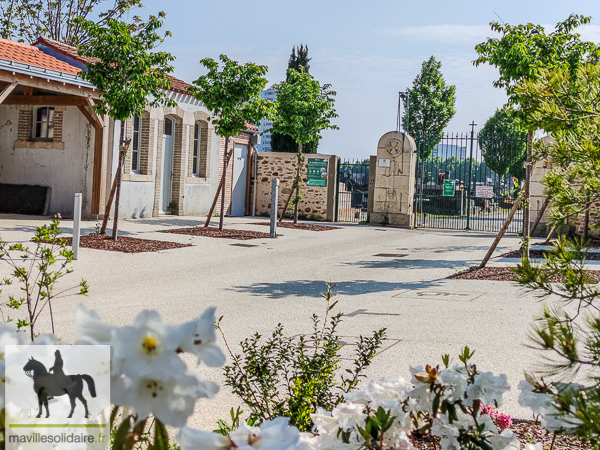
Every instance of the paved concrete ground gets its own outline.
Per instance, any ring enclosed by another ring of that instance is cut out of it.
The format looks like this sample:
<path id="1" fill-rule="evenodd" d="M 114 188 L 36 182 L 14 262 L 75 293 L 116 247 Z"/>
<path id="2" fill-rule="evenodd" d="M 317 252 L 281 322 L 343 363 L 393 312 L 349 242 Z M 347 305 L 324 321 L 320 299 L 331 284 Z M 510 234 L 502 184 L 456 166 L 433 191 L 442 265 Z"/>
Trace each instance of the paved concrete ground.
<path id="1" fill-rule="evenodd" d="M 164 217 L 121 221 L 122 234 L 153 239 L 192 243 L 193 247 L 151 253 L 131 254 L 85 249 L 80 249 L 80 259 L 73 264 L 74 273 L 64 285 L 86 279 L 90 286 L 90 297 L 70 297 L 54 304 L 58 335 L 67 340 L 73 340 L 72 324 L 76 305 L 80 302 L 97 311 L 106 320 L 119 325 L 130 324 L 137 313 L 144 309 L 157 309 L 168 323 L 187 321 L 212 305 L 217 306 L 229 342 L 234 344 L 255 332 L 268 333 L 281 321 L 289 334 L 309 332 L 312 312 L 322 313 L 324 304 L 319 294 L 325 290 L 325 282 L 336 283 L 340 310 L 348 314 L 339 330 L 348 340 L 386 326 L 390 340 L 368 371 L 371 378 L 408 376 L 409 365 L 441 363 L 441 354 L 457 355 L 464 344 L 476 350 L 474 359 L 480 370 L 507 374 L 513 388 L 502 410 L 519 417 L 530 418 L 518 405 L 516 385 L 522 378 L 523 368 L 534 368 L 540 358 L 525 345 L 531 320 L 541 306 L 536 299 L 510 282 L 447 280 L 446 276 L 480 262 L 495 235 L 437 230 L 405 230 L 343 224 L 341 229 L 326 232 L 280 229 L 281 238 L 244 241 L 257 246 L 248 248 L 231 245 L 241 241 L 157 233 L 161 229 L 198 225 L 204 222 L 201 218 Z M 215 401 L 199 401 L 191 424 L 210 430 L 218 418 L 227 418 L 229 408 L 239 403 L 224 386 Z M 0 236 L 6 241 L 27 240 L 35 228 L 49 219 L 0 215 Z M 225 218 L 226 227 L 268 232 L 268 227 L 249 224 L 264 219 Z M 199 367 L 202 376 L 223 383 L 222 370 Z M 517 248 L 520 242 L 515 236 L 503 239 L 497 254 Z M 70 235 L 71 221 L 64 221 L 63 230 Z M 407 255 L 402 257 L 378 257 L 380 253 Z M 94 222 L 84 223 L 86 231 L 93 231 Z M 0 266 L 0 276 L 7 269 Z"/>

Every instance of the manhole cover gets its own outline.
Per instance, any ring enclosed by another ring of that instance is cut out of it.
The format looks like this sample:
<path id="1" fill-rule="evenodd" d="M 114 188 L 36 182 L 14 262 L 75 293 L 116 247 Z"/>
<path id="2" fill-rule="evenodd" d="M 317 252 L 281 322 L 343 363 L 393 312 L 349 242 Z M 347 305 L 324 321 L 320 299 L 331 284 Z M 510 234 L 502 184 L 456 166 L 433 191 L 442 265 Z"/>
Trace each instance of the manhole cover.
<path id="1" fill-rule="evenodd" d="M 394 258 L 405 257 L 409 255 L 407 254 L 403 254 L 382 253 L 374 255 L 376 257 L 385 257 Z"/>
<path id="2" fill-rule="evenodd" d="M 241 243 L 238 243 L 234 244 L 230 244 L 231 246 L 246 247 L 256 247 L 259 245 L 247 244 Z"/>
<path id="3" fill-rule="evenodd" d="M 389 230 L 383 229 L 375 229 L 375 231 L 387 231 Z"/>

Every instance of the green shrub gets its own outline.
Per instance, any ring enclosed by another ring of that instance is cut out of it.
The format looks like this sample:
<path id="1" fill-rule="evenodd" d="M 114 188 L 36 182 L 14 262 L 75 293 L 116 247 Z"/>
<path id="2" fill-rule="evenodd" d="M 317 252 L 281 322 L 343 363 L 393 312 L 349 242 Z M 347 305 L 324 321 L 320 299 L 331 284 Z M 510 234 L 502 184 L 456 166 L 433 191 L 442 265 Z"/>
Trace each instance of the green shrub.
<path id="1" fill-rule="evenodd" d="M 321 320 L 315 313 L 312 317 L 313 329 L 309 335 L 285 336 L 283 325 L 279 324 L 267 339 L 257 333 L 241 342 L 242 354 L 234 354 L 225 340 L 225 344 L 234 363 L 225 367 L 226 383 L 249 409 L 249 423 L 256 425 L 279 416 L 290 416 L 290 424 L 295 425 L 302 431 L 310 430 L 312 426 L 310 415 L 320 408 L 331 410 L 343 400 L 343 395 L 357 386 L 381 346 L 386 334 L 386 328 L 375 331 L 371 337 L 359 337 L 354 355 L 353 368 L 342 370 L 340 353 L 341 345 L 337 329 L 344 313 L 338 313 L 330 317 L 330 313 L 338 303 L 330 301 L 334 296 L 331 286 L 327 284 L 327 294 L 322 294 L 326 303 L 325 317 Z M 223 333 L 219 320 L 216 327 Z M 232 421 L 237 416 L 232 412 Z"/>

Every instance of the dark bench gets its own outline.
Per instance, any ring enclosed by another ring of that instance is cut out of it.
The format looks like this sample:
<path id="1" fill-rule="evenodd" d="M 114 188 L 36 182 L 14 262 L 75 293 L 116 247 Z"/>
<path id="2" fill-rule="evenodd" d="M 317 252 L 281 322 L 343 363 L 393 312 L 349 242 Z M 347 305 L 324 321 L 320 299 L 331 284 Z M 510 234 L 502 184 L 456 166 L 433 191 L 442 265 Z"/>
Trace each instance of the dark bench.
<path id="1" fill-rule="evenodd" d="M 24 185 L 6 184 L 0 183 L 0 213 L 10 213 L 28 215 L 46 215 L 47 213 L 51 190 L 49 186 L 29 185 Z"/>

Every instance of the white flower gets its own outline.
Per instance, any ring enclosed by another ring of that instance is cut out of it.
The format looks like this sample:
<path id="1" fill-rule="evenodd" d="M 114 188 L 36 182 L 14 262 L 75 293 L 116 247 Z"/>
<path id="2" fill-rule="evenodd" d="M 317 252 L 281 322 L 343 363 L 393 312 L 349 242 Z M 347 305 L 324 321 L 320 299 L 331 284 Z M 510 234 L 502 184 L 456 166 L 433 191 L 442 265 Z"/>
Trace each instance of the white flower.
<path id="1" fill-rule="evenodd" d="M 177 440 L 181 447 L 181 450 L 196 450 L 200 449 L 205 450 L 228 450 L 232 445 L 232 443 L 228 436 L 224 436 L 217 433 L 197 430 L 184 426 L 180 431 L 177 437 Z"/>
<path id="2" fill-rule="evenodd" d="M 175 379 L 185 371 L 185 365 L 176 352 L 180 343 L 177 335 L 173 335 L 171 328 L 164 325 L 157 311 L 146 311 L 140 313 L 136 318 L 133 326 L 119 328 L 114 331 L 111 346 L 113 351 L 111 368 L 113 375 L 124 374 L 129 378 L 163 380 L 167 381 Z"/>
<path id="3" fill-rule="evenodd" d="M 310 416 L 314 424 L 314 428 L 317 434 L 322 435 L 337 435 L 339 428 L 338 420 L 332 416 L 330 411 L 327 411 L 322 408 L 317 408 L 316 413 L 310 414 Z"/>
<path id="4" fill-rule="evenodd" d="M 215 307 L 210 307 L 201 316 L 190 322 L 184 324 L 179 327 L 180 339 L 178 348 L 182 351 L 195 354 L 198 358 L 198 363 L 202 362 L 210 367 L 221 367 L 225 362 L 225 356 L 221 350 L 216 344 L 215 317 L 214 318 Z"/>
<path id="5" fill-rule="evenodd" d="M 539 442 L 535 444 L 530 443 L 526 443 L 523 448 L 522 450 L 543 450 L 543 443 L 541 442 Z"/>
<path id="6" fill-rule="evenodd" d="M 569 416 L 564 416 L 554 405 L 554 395 L 547 393 L 539 393 L 533 392 L 533 387 L 528 381 L 522 380 L 518 386 L 521 391 L 518 401 L 520 405 L 531 409 L 534 413 L 541 416 L 541 424 L 547 431 L 556 431 L 562 428 L 568 429 L 577 427 L 582 422 L 573 415 Z M 578 385 L 572 385 L 576 390 Z"/>
<path id="7" fill-rule="evenodd" d="M 460 445 L 457 439 L 459 435 L 459 431 L 458 427 L 456 423 L 450 424 L 446 423 L 440 418 L 435 418 L 432 426 L 431 431 L 432 435 L 436 436 L 440 438 L 440 445 L 443 450 L 460 450 Z"/>
<path id="8" fill-rule="evenodd" d="M 443 395 L 441 396 L 441 400 L 446 400 L 452 403 L 462 399 L 467 386 L 467 380 L 465 379 L 463 371 L 457 366 L 447 369 L 445 369 L 440 372 L 438 378 L 444 387 Z"/>
<path id="9" fill-rule="evenodd" d="M 111 324 L 104 322 L 96 312 L 88 309 L 81 303 L 76 310 L 75 328 L 76 344 L 97 344 L 110 342 L 112 338 L 112 332 L 118 328 Z"/>
<path id="10" fill-rule="evenodd" d="M 520 450 L 520 443 L 516 436 L 513 432 L 508 429 L 504 429 L 501 434 L 495 434 L 487 439 L 491 442 L 493 450 Z"/>
<path id="11" fill-rule="evenodd" d="M 364 405 L 360 404 L 355 404 L 341 403 L 332 410 L 332 415 L 338 422 L 340 428 L 346 431 L 353 428 L 357 425 L 364 429 L 366 416 L 364 412 Z"/>
<path id="12" fill-rule="evenodd" d="M 68 342 L 64 341 L 59 341 L 57 337 L 53 334 L 45 333 L 46 334 L 41 334 L 35 337 L 35 340 L 30 344 L 35 345 L 68 345 Z"/>
<path id="13" fill-rule="evenodd" d="M 111 380 L 111 399 L 113 404 L 121 406 L 126 405 L 134 409 L 140 418 L 144 418 L 152 414 L 164 423 L 176 427 L 181 427 L 185 425 L 188 417 L 193 414 L 194 406 L 197 399 L 202 397 L 213 398 L 218 391 L 218 387 L 214 382 L 200 380 L 195 374 L 186 373 L 170 379 L 150 378 L 132 379 L 127 377 L 123 377 Z"/>
<path id="14" fill-rule="evenodd" d="M 467 391 L 467 404 L 472 405 L 475 400 L 480 400 L 484 405 L 493 404 L 500 407 L 502 403 L 502 397 L 505 392 L 510 390 L 510 386 L 507 382 L 507 377 L 504 373 L 498 376 L 494 376 L 490 371 L 485 373 L 479 373 L 475 378 L 474 384 L 468 386 Z"/>
<path id="15" fill-rule="evenodd" d="M 195 430 L 185 427 L 179 432 L 178 439 L 182 450 L 228 450 L 232 449 L 245 450 L 310 450 L 308 443 L 310 439 L 304 435 L 301 441 L 298 428 L 289 425 L 289 417 L 278 417 L 277 418 L 263 422 L 260 427 L 249 426 L 246 422 L 241 422 L 240 427 L 227 436 L 223 436 L 216 433 L 212 433 Z"/>
<path id="16" fill-rule="evenodd" d="M 527 381 L 523 380 L 519 382 L 518 387 L 521 392 L 520 393 L 518 401 L 520 406 L 530 408 L 534 414 L 538 414 L 542 415 L 552 408 L 551 404 L 553 396 L 547 393 L 537 393 L 533 392 L 533 386 Z"/>
<path id="17" fill-rule="evenodd" d="M 277 417 L 277 418 L 263 422 L 260 426 L 260 439 L 252 446 L 257 449 L 268 450 L 293 450 L 299 448 L 298 445 L 300 434 L 297 428 L 293 426 L 289 426 L 289 418 L 285 417 Z"/>

